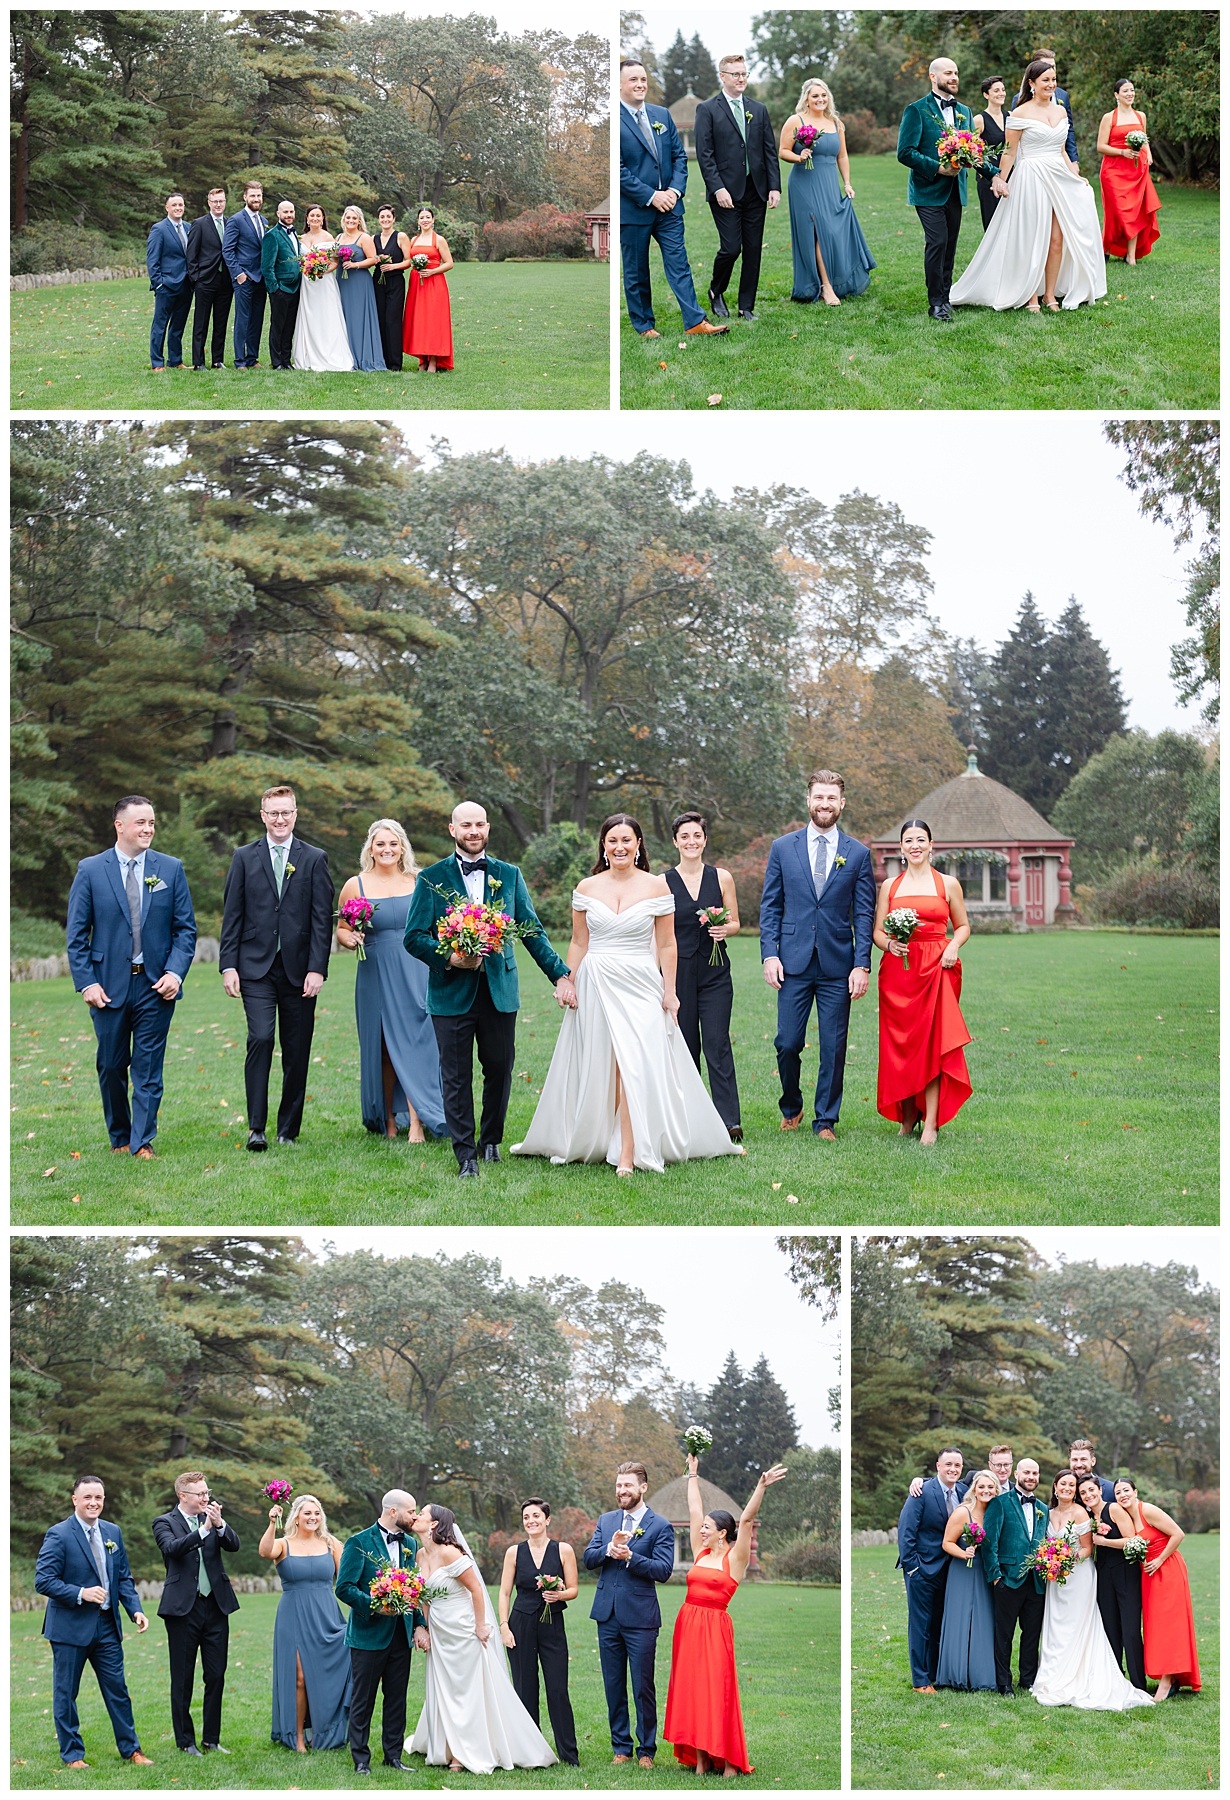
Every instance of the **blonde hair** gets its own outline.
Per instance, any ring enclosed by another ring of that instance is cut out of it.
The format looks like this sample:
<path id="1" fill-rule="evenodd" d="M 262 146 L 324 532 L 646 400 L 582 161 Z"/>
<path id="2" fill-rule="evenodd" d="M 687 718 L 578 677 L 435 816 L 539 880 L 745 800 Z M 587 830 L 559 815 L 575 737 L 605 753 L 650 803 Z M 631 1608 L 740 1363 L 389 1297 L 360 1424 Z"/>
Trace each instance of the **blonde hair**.
<path id="1" fill-rule="evenodd" d="M 320 1502 L 313 1494 L 301 1493 L 294 1499 L 284 1525 L 284 1536 L 289 1539 L 293 1535 L 299 1535 L 299 1528 L 297 1524 L 297 1518 L 301 1509 L 308 1504 L 316 1506 L 320 1515 L 320 1522 L 313 1535 L 327 1542 L 329 1536 L 324 1509 Z"/>
<path id="2" fill-rule="evenodd" d="M 975 1486 L 980 1479 L 987 1479 L 993 1486 L 997 1496 L 1000 1491 L 1000 1484 L 998 1478 L 988 1469 L 982 1469 L 977 1471 L 970 1477 L 965 1498 L 966 1504 L 977 1498 L 974 1493 Z"/>
<path id="3" fill-rule="evenodd" d="M 369 829 L 359 860 L 360 872 L 367 873 L 375 866 L 371 848 L 375 835 L 383 829 L 396 834 L 401 846 L 398 868 L 413 879 L 417 877 L 419 869 L 410 841 L 401 823 L 391 818 L 382 818 L 373 822 Z"/>
<path id="4" fill-rule="evenodd" d="M 813 77 L 804 82 L 796 110 L 800 118 L 804 116 L 809 94 L 814 87 L 821 87 L 827 99 L 827 114 L 837 126 L 842 123 L 836 111 L 835 102 L 828 86 L 821 78 Z"/>
<path id="5" fill-rule="evenodd" d="M 344 223 L 346 215 L 354 211 L 358 216 L 360 223 L 360 231 L 367 232 L 367 227 L 364 214 L 361 208 L 357 204 L 352 203 L 343 210 L 342 219 L 342 228 L 346 228 Z"/>
<path id="6" fill-rule="evenodd" d="M 718 71 L 720 76 L 722 71 L 731 66 L 738 64 L 746 64 L 746 57 L 741 53 L 728 55 L 721 58 L 718 64 Z"/>

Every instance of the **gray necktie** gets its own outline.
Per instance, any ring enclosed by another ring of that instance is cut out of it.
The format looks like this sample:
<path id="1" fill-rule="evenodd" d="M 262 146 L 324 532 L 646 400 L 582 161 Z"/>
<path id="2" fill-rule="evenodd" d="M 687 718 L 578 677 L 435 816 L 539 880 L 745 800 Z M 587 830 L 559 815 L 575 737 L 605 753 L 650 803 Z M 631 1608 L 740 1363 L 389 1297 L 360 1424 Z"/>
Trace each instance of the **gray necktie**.
<path id="1" fill-rule="evenodd" d="M 98 1573 L 100 1585 L 108 1589 L 106 1557 L 96 1523 L 91 1523 L 88 1534 L 92 1556 Z"/>
<path id="2" fill-rule="evenodd" d="M 175 223 L 181 243 L 186 248 L 187 242 L 187 234 L 184 226 L 182 220 Z"/>
<path id="3" fill-rule="evenodd" d="M 262 241 L 265 233 L 265 222 L 261 216 L 258 214 L 254 216 L 258 237 Z"/>
<path id="4" fill-rule="evenodd" d="M 141 921 L 141 905 L 140 894 L 135 871 L 135 859 L 129 859 L 125 884 L 125 891 L 130 917 L 132 936 L 132 960 L 136 961 L 142 954 Z"/>
<path id="5" fill-rule="evenodd" d="M 643 105 L 636 110 L 636 117 L 643 136 L 656 159 L 656 147 L 652 130 Z"/>
<path id="6" fill-rule="evenodd" d="M 950 1518 L 955 1508 L 956 1501 L 955 1492 L 955 1487 L 947 1487 L 945 1491 L 947 1512 Z"/>
<path id="7" fill-rule="evenodd" d="M 819 900 L 826 883 L 827 844 L 823 837 L 818 837 L 816 841 L 815 858 L 813 868 L 813 876 L 816 895 Z"/>

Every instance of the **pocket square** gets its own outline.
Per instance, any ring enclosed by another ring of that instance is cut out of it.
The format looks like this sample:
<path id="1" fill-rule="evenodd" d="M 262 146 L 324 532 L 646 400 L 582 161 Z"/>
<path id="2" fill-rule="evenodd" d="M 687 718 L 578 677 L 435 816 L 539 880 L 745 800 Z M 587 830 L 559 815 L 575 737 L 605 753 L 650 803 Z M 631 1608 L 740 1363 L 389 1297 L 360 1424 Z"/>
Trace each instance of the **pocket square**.
<path id="1" fill-rule="evenodd" d="M 166 891 L 167 885 L 163 879 L 159 878 L 151 887 L 149 891 L 153 895 L 160 891 Z"/>

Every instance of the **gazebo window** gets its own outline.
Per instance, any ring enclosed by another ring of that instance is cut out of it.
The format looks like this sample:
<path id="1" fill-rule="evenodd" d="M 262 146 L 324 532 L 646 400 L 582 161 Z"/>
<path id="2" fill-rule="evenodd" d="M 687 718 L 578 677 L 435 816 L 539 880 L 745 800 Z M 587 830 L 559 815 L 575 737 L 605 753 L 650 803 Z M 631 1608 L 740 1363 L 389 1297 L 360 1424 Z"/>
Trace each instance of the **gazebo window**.
<path id="1" fill-rule="evenodd" d="M 989 886 L 987 897 L 990 901 L 1007 902 L 1007 870 L 1005 865 L 992 863 L 988 866 Z"/>
<path id="2" fill-rule="evenodd" d="M 982 901 L 984 888 L 983 865 L 977 862 L 962 860 L 957 866 L 955 872 L 961 884 L 963 896 L 967 899 Z"/>

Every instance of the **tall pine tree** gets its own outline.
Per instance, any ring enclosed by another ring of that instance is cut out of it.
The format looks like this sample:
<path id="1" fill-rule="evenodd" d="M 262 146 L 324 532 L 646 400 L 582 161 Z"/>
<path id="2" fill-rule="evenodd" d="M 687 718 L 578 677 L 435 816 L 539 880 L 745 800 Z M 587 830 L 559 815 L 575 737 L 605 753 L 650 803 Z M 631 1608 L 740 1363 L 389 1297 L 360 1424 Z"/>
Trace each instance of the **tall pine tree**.
<path id="1" fill-rule="evenodd" d="M 688 47 L 688 76 L 693 93 L 700 99 L 710 98 L 720 90 L 720 84 L 715 63 L 709 51 L 698 35 L 694 35 Z"/>
<path id="2" fill-rule="evenodd" d="M 713 1440 L 712 1448 L 701 1460 L 701 1474 L 729 1493 L 738 1486 L 742 1471 L 742 1448 L 744 1428 L 744 1399 L 745 1377 L 732 1349 L 728 1354 L 720 1376 L 707 1395 L 707 1416 L 702 1422 L 708 1424 Z"/>
<path id="3" fill-rule="evenodd" d="M 992 662 L 990 687 L 984 699 L 983 718 L 985 727 L 983 772 L 1015 791 L 1041 811 L 1050 779 L 1046 705 L 1046 690 L 1050 633 L 1030 591 L 1026 593 L 1011 633 L 998 648 Z"/>
<path id="4" fill-rule="evenodd" d="M 766 1356 L 762 1354 L 749 1374 L 744 1385 L 744 1420 L 740 1446 L 744 1486 L 749 1494 L 759 1473 L 781 1461 L 786 1451 L 798 1446 L 797 1424 L 794 1413 L 783 1388 L 773 1375 Z M 745 1494 L 735 1489 L 735 1498 L 742 1500 Z"/>
<path id="5" fill-rule="evenodd" d="M 1048 818 L 1072 777 L 1117 734 L 1126 728 L 1126 712 L 1117 673 L 1111 669 L 1107 650 L 1091 633 L 1080 606 L 1073 595 L 1059 620 L 1047 645 L 1048 674 L 1046 680 L 1046 736 L 1050 746 L 1045 803 L 1039 808 Z"/>
<path id="6" fill-rule="evenodd" d="M 686 93 L 690 84 L 691 72 L 689 50 L 681 32 L 677 30 L 675 38 L 660 61 L 660 71 L 663 88 L 663 104 L 669 108 Z"/>

